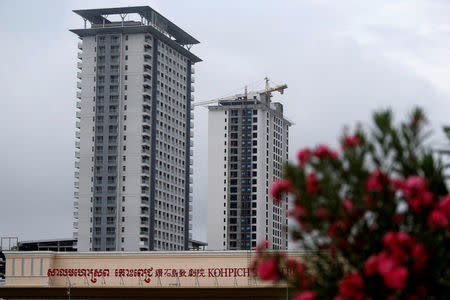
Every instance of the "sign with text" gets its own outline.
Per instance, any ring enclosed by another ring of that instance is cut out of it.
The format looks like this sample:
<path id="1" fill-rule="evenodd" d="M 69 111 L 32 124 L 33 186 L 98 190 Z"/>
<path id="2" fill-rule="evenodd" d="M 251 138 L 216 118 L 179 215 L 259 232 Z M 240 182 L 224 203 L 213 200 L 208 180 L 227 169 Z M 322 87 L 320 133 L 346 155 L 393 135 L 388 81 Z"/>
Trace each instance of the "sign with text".
<path id="1" fill-rule="evenodd" d="M 138 278 L 148 284 L 154 279 L 159 279 L 164 277 L 177 278 L 211 278 L 231 278 L 248 277 L 250 276 L 250 272 L 249 268 L 235 267 L 218 268 L 220 267 L 200 268 L 177 269 L 175 268 L 155 268 L 148 266 L 144 266 L 141 268 L 136 268 L 128 269 L 124 268 L 112 269 L 107 268 L 97 269 L 75 268 L 48 269 L 47 274 L 48 277 L 65 277 L 69 278 L 76 277 L 87 278 L 94 284 L 98 282 L 98 278 Z"/>

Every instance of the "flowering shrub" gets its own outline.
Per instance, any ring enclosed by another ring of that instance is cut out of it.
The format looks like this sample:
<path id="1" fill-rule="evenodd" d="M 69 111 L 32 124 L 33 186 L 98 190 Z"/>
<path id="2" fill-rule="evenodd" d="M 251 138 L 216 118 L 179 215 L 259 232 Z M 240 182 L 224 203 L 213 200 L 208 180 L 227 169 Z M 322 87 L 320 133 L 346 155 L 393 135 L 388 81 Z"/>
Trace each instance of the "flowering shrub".
<path id="1" fill-rule="evenodd" d="M 267 251 L 268 241 L 258 247 L 258 259 L 254 262 L 253 270 L 261 279 L 273 281 L 286 280 L 298 292 L 294 300 L 331 299 L 339 300 L 382 299 L 450 299 L 450 200 L 443 173 L 444 169 L 439 157 L 424 145 L 426 121 L 421 109 L 415 109 L 410 119 L 394 127 L 389 110 L 374 114 L 374 127 L 369 134 L 359 127 L 350 135 L 345 133 L 341 140 L 341 151 L 330 150 L 325 144 L 312 149 L 307 148 L 299 151 L 297 156 L 298 164 L 286 164 L 284 179 L 274 182 L 271 189 L 271 194 L 275 202 L 280 202 L 285 193 L 295 200 L 287 215 L 296 220 L 296 227 L 291 229 L 292 238 L 304 249 L 314 251 L 302 262 L 289 258 L 284 253 Z"/>

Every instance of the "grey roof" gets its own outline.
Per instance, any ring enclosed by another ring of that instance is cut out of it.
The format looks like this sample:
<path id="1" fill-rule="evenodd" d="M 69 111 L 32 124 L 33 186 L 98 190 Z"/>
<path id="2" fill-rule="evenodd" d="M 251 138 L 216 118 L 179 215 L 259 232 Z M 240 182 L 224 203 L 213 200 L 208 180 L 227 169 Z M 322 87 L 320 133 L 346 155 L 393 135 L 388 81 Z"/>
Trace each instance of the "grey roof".
<path id="1" fill-rule="evenodd" d="M 18 244 L 22 244 L 39 243 L 58 242 L 71 241 L 77 242 L 77 239 L 71 238 L 57 238 L 55 239 L 48 239 L 34 240 L 22 241 L 18 242 Z"/>
<path id="2" fill-rule="evenodd" d="M 137 6 L 133 7 L 128 7 L 106 8 L 94 9 L 76 10 L 72 11 L 94 24 L 112 23 L 103 16 L 110 15 L 125 14 L 136 13 L 149 20 L 155 25 L 165 30 L 169 35 L 173 36 L 178 43 L 182 45 L 193 44 L 197 44 L 200 42 L 163 16 L 149 6 Z"/>

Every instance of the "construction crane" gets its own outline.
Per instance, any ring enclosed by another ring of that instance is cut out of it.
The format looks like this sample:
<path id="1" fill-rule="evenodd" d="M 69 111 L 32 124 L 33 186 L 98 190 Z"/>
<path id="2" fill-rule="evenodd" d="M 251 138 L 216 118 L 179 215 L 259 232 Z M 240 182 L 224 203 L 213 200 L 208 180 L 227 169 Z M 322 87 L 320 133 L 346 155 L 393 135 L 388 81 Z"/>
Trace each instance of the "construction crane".
<path id="1" fill-rule="evenodd" d="M 276 86 L 271 88 L 269 85 L 269 79 L 270 78 L 266 77 L 264 78 L 265 82 L 265 88 L 266 89 L 253 92 L 254 93 L 262 94 L 266 94 L 269 101 L 272 96 L 272 92 L 276 92 L 277 91 L 281 93 L 279 94 L 283 94 L 285 89 L 287 89 L 288 86 L 286 84 L 278 85 Z M 210 104 L 216 103 L 227 98 L 223 97 L 222 98 L 218 98 L 210 100 L 199 102 L 193 103 L 192 107 L 201 106 L 206 106 Z M 247 85 L 245 88 L 245 94 L 247 97 Z"/>

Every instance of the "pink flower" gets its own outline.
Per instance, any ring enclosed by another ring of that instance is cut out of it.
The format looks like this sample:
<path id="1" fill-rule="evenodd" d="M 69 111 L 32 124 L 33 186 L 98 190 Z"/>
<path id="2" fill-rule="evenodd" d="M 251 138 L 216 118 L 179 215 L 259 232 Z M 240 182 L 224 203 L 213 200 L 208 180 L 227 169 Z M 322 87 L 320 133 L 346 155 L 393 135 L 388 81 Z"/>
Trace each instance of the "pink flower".
<path id="1" fill-rule="evenodd" d="M 344 209 L 347 213 L 351 213 L 351 212 L 353 209 L 353 204 L 351 200 L 349 199 L 344 199 L 343 204 Z"/>
<path id="2" fill-rule="evenodd" d="M 313 172 L 309 174 L 307 178 L 306 183 L 307 192 L 310 194 L 314 194 L 318 192 L 319 190 L 319 188 L 315 173 Z"/>
<path id="3" fill-rule="evenodd" d="M 378 257 L 376 256 L 372 256 L 368 258 L 365 263 L 364 270 L 365 275 L 369 276 L 373 275 L 377 273 L 378 265 Z"/>
<path id="4" fill-rule="evenodd" d="M 442 197 L 438 204 L 438 208 L 448 217 L 450 217 L 450 195 L 449 195 Z"/>
<path id="5" fill-rule="evenodd" d="M 440 227 L 446 227 L 449 225 L 449 221 L 447 216 L 440 210 L 435 208 L 430 214 L 427 221 L 430 228 L 430 229 L 434 231 Z"/>
<path id="6" fill-rule="evenodd" d="M 433 204 L 433 200 L 434 196 L 431 192 L 426 191 L 422 193 L 422 202 L 423 206 L 429 206 Z"/>
<path id="7" fill-rule="evenodd" d="M 416 213 L 419 213 L 421 209 L 421 202 L 420 198 L 416 197 L 408 199 L 408 203 L 412 211 Z"/>
<path id="8" fill-rule="evenodd" d="M 260 278 L 264 280 L 273 281 L 279 280 L 279 276 L 276 259 L 272 258 L 268 259 L 270 260 L 263 261 L 259 263 L 257 269 L 257 273 Z"/>
<path id="9" fill-rule="evenodd" d="M 328 217 L 328 213 L 326 209 L 323 207 L 318 207 L 316 211 L 316 215 L 319 220 L 324 220 Z"/>
<path id="10" fill-rule="evenodd" d="M 358 135 L 354 135 L 356 136 L 348 136 L 346 137 L 342 146 L 343 149 L 355 147 L 361 145 L 361 141 Z"/>
<path id="11" fill-rule="evenodd" d="M 403 267 L 397 267 L 383 275 L 384 282 L 387 287 L 391 289 L 398 290 L 402 290 L 405 288 L 406 284 L 406 280 L 408 276 L 408 272 L 407 268 Z"/>
<path id="12" fill-rule="evenodd" d="M 296 270 L 297 274 L 301 277 L 303 277 L 306 269 L 306 267 L 303 263 L 299 263 L 297 266 Z"/>
<path id="13" fill-rule="evenodd" d="M 393 259 L 384 252 L 383 252 L 378 255 L 377 268 L 379 274 L 384 275 L 388 273 L 393 270 L 396 265 L 396 263 L 394 259 Z"/>
<path id="14" fill-rule="evenodd" d="M 403 188 L 402 190 L 403 192 L 406 197 L 412 197 L 415 195 L 425 192 L 427 187 L 426 182 L 424 178 L 419 176 L 409 176 L 404 182 Z"/>
<path id="15" fill-rule="evenodd" d="M 284 179 L 282 180 L 278 180 L 273 182 L 271 188 L 270 193 L 272 197 L 274 200 L 274 202 L 278 204 L 281 200 L 281 197 L 283 193 L 289 192 L 293 192 L 294 190 L 292 182 L 289 180 Z"/>
<path id="16" fill-rule="evenodd" d="M 334 223 L 330 225 L 327 232 L 328 236 L 332 237 L 336 237 L 337 235 L 337 233 L 339 229 L 339 227 L 337 223 Z"/>
<path id="17" fill-rule="evenodd" d="M 339 293 L 343 296 L 349 299 L 362 300 L 364 297 L 364 292 L 363 290 L 364 286 L 364 282 L 362 277 L 359 272 L 354 272 L 344 277 L 341 282 L 339 286 Z"/>
<path id="18" fill-rule="evenodd" d="M 316 295 L 317 295 L 316 292 L 310 291 L 305 291 L 297 295 L 292 299 L 295 300 L 311 300 L 315 299 Z"/>
<path id="19" fill-rule="evenodd" d="M 396 241 L 396 233 L 392 231 L 388 231 L 384 236 L 383 238 L 383 242 L 384 246 L 388 247 L 389 249 Z"/>
<path id="20" fill-rule="evenodd" d="M 370 192 L 381 192 L 383 188 L 384 180 L 385 182 L 384 174 L 378 169 L 375 170 L 369 174 L 369 177 L 366 182 L 366 189 Z"/>
<path id="21" fill-rule="evenodd" d="M 412 255 L 414 259 L 414 271 L 419 272 L 425 269 L 428 259 L 428 255 L 424 245 L 421 244 L 417 244 L 413 247 L 412 251 Z"/>
<path id="22" fill-rule="evenodd" d="M 297 221 L 300 223 L 301 223 L 305 220 L 308 215 L 308 210 L 304 207 L 300 205 L 295 204 L 294 207 L 294 212 L 293 212 Z"/>
<path id="23" fill-rule="evenodd" d="M 299 162 L 300 167 L 301 167 L 310 159 L 311 155 L 311 150 L 309 148 L 305 148 L 300 150 L 299 150 L 297 154 L 297 158 Z"/>
<path id="24" fill-rule="evenodd" d="M 319 158 L 322 159 L 328 156 L 330 150 L 329 149 L 326 145 L 320 145 L 315 149 L 314 153 L 314 157 L 315 156 Z"/>
<path id="25" fill-rule="evenodd" d="M 329 157 L 334 160 L 336 160 L 338 157 L 338 153 L 335 151 L 330 151 L 329 153 Z"/>
<path id="26" fill-rule="evenodd" d="M 319 145 L 315 150 L 313 154 L 315 156 L 319 158 L 320 159 L 330 158 L 333 159 L 337 159 L 338 155 L 336 151 L 332 151 L 325 145 Z"/>

